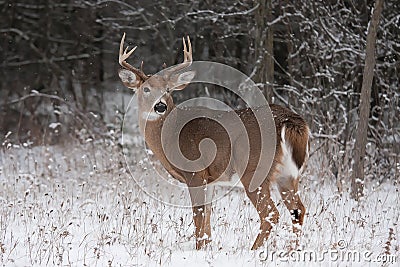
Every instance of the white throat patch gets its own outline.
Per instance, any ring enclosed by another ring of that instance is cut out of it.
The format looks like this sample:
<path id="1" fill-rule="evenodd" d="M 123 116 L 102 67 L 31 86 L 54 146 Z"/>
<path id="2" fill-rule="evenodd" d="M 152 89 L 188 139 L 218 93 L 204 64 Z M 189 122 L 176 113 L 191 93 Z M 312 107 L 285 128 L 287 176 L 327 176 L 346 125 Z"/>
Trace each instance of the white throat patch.
<path id="1" fill-rule="evenodd" d="M 149 121 L 153 121 L 158 119 L 162 116 L 161 115 L 153 111 L 151 112 L 142 112 L 141 116 L 142 118 L 143 119 Z"/>

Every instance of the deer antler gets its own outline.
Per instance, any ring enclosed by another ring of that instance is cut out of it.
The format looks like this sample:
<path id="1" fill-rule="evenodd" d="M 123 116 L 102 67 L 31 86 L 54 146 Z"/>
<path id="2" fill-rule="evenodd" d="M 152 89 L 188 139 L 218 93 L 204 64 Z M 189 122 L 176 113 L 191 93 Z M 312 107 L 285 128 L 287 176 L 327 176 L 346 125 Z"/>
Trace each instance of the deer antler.
<path id="1" fill-rule="evenodd" d="M 120 43 L 119 58 L 119 64 L 124 68 L 131 71 L 144 81 L 148 79 L 150 77 L 144 73 L 140 68 L 140 70 L 134 67 L 128 63 L 126 61 L 135 50 L 136 50 L 137 46 L 136 46 L 128 52 L 128 48 L 127 46 L 125 50 L 123 50 L 125 38 L 126 34 L 124 33 Z"/>
<path id="2" fill-rule="evenodd" d="M 185 40 L 184 36 L 182 39 L 183 40 L 183 44 L 184 50 L 183 48 L 184 55 L 184 59 L 182 63 L 176 66 L 169 69 L 168 68 L 167 75 L 169 76 L 173 73 L 181 70 L 191 65 L 193 61 L 192 56 L 192 48 L 189 36 L 187 36 L 187 46 Z"/>

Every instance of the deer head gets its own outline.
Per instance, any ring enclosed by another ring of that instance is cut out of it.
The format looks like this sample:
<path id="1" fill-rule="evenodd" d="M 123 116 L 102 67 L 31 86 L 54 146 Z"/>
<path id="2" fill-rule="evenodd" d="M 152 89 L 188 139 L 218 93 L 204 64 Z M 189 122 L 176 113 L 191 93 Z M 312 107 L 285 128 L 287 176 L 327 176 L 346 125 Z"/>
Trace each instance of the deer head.
<path id="1" fill-rule="evenodd" d="M 125 32 L 120 42 L 119 59 L 119 64 L 123 67 L 119 71 L 119 76 L 125 86 L 133 90 L 137 95 L 138 101 L 139 121 L 154 121 L 166 117 L 175 106 L 171 94 L 174 90 L 182 90 L 191 82 L 195 75 L 194 71 L 181 72 L 192 64 L 192 49 L 189 37 L 187 37 L 187 45 L 183 37 L 183 45 L 184 59 L 182 63 L 164 70 L 157 74 L 153 75 L 148 75 L 143 72 L 143 61 L 140 70 L 134 67 L 125 61 L 132 55 L 137 47 L 135 47 L 128 52 L 128 47 L 124 49 Z"/>

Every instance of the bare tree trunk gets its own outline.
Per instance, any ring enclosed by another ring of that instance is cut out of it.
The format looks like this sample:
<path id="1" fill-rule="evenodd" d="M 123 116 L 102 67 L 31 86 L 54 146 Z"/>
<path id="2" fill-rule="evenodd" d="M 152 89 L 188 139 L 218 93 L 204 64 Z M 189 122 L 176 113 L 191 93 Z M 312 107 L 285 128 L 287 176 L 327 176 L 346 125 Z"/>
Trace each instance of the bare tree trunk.
<path id="1" fill-rule="evenodd" d="M 369 112 L 370 110 L 370 95 L 374 73 L 375 61 L 375 47 L 377 31 L 381 12 L 383 7 L 383 0 L 376 0 L 372 16 L 368 28 L 366 50 L 365 62 L 361 92 L 359 119 L 358 126 L 356 130 L 356 138 L 354 152 L 354 160 L 353 171 L 351 179 L 351 197 L 357 200 L 363 196 L 364 180 L 364 159 L 366 151 L 367 136 Z"/>
<path id="2" fill-rule="evenodd" d="M 262 91 L 268 102 L 271 102 L 273 93 L 272 90 L 274 79 L 274 70 L 273 47 L 273 31 L 272 26 L 268 26 L 266 22 L 272 21 L 272 0 L 259 0 L 258 3 L 259 6 L 255 17 L 256 23 L 255 46 L 256 51 L 255 56 L 257 72 L 254 78 L 256 83 L 260 83 L 264 85 L 263 86 Z"/>
<path id="3" fill-rule="evenodd" d="M 264 87 L 264 94 L 268 102 L 271 103 L 272 101 L 273 92 L 274 74 L 274 68 L 273 47 L 273 43 L 274 35 L 272 25 L 268 26 L 267 24 L 266 49 L 265 61 L 266 69 L 266 73 L 265 71 L 266 79 L 266 87 Z M 267 22 L 271 22 L 272 20 L 272 0 L 267 0 L 266 7 Z"/>

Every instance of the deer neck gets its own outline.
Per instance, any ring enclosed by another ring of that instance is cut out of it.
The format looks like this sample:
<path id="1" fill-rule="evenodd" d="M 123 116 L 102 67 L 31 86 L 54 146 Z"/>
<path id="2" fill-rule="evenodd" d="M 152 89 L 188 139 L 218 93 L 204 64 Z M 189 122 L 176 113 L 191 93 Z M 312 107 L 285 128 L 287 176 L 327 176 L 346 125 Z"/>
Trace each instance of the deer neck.
<path id="1" fill-rule="evenodd" d="M 161 132 L 163 124 L 163 123 L 161 119 L 156 121 L 148 121 L 145 126 L 145 130 L 143 135 L 147 145 L 152 151 L 158 159 L 162 158 L 162 153 Z"/>

